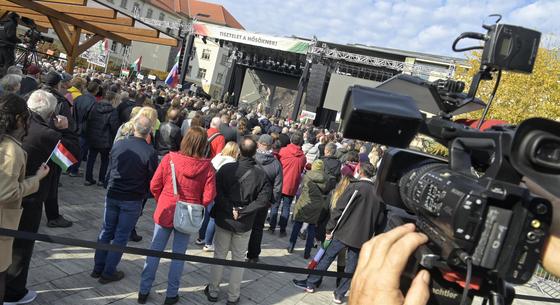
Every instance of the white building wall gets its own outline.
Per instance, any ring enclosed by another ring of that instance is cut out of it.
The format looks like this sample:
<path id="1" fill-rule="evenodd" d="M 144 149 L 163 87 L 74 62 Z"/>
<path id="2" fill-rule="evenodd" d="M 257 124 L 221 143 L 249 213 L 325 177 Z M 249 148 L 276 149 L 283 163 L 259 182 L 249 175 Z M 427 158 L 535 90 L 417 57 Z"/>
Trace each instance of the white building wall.
<path id="1" fill-rule="evenodd" d="M 189 62 L 190 71 L 186 76 L 186 80 L 202 87 L 207 94 L 217 99 L 221 97 L 222 92 L 226 77 L 227 69 L 226 63 L 228 54 L 228 48 L 224 47 L 220 47 L 219 43 L 212 38 L 208 38 L 205 44 L 200 37 L 194 38 L 194 54 Z M 206 72 L 203 78 L 199 77 L 198 78 L 200 69 L 205 69 Z M 209 54 L 209 58 L 203 58 L 206 50 L 206 54 Z"/>

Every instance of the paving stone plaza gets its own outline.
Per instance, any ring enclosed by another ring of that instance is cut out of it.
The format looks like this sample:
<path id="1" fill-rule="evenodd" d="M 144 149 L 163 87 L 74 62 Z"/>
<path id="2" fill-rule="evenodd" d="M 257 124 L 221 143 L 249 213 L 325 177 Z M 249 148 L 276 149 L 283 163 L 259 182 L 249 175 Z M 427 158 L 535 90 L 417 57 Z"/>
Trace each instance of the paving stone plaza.
<path id="1" fill-rule="evenodd" d="M 38 297 L 32 304 L 80 305 L 85 304 L 103 305 L 108 304 L 122 305 L 129 304 L 137 304 L 136 300 L 141 273 L 145 258 L 137 255 L 124 255 L 118 268 L 126 273 L 125 278 L 119 282 L 103 285 L 89 276 L 93 266 L 94 250 L 40 242 L 36 242 L 29 278 L 28 287 L 38 292 Z M 44 217 L 39 233 L 95 241 L 102 223 L 105 189 L 94 186 L 84 187 L 82 179 L 62 176 L 60 194 L 61 215 L 75 222 L 71 228 L 48 228 Z M 325 279 L 320 289 L 313 294 L 307 294 L 292 285 L 291 279 L 300 275 L 254 270 L 245 270 L 240 305 L 260 304 L 296 304 L 301 305 L 332 304 L 332 292 L 335 287 L 335 278 Z M 293 254 L 287 255 L 288 238 L 279 238 L 277 232 L 274 236 L 265 231 L 263 241 L 262 263 L 299 267 L 305 267 L 308 261 L 303 259 L 303 241 L 299 241 L 299 246 Z M 180 304 L 213 304 L 207 301 L 203 291 L 209 277 L 210 269 L 208 265 L 193 263 L 187 263 L 183 274 Z M 153 199 L 148 201 L 144 214 L 140 219 L 137 226 L 138 234 L 144 237 L 140 243 L 129 243 L 129 246 L 149 248 L 153 230 L 152 214 L 154 210 L 155 203 Z M 169 260 L 162 259 L 148 304 L 162 304 L 164 300 Z M 187 254 L 211 257 L 212 253 L 203 252 L 201 246 L 196 246 L 192 237 Z M 518 287 L 518 293 L 542 296 L 539 292 L 528 287 Z M 219 302 L 214 304 L 225 304 L 227 284 L 223 284 Z M 515 305 L 548 304 L 526 301 L 514 301 Z M 227 267 L 224 273 L 225 283 L 229 275 Z M 474 304 L 480 304 L 478 299 Z M 336 270 L 332 265 L 331 270 Z"/>

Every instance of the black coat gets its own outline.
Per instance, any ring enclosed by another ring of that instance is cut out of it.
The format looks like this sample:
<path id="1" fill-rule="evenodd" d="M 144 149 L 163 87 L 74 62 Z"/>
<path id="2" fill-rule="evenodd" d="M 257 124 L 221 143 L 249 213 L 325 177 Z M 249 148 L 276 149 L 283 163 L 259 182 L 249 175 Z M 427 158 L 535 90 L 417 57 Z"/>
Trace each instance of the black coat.
<path id="1" fill-rule="evenodd" d="M 228 125 L 223 123 L 219 126 L 219 130 L 222 135 L 224 135 L 224 136 L 226 143 L 230 141 L 231 141 L 237 142 L 237 131 Z"/>
<path id="2" fill-rule="evenodd" d="M 137 105 L 135 101 L 131 100 L 130 100 L 120 103 L 117 108 L 118 116 L 119 120 L 121 124 L 128 122 L 130 120 L 130 116 L 133 108 L 137 106 L 141 106 L 142 105 Z"/>
<path id="3" fill-rule="evenodd" d="M 175 123 L 171 122 L 164 122 L 160 127 L 156 134 L 156 140 L 155 145 L 158 155 L 162 156 L 172 151 L 178 151 L 182 140 L 181 129 Z"/>
<path id="4" fill-rule="evenodd" d="M 271 153 L 262 153 L 258 151 L 255 156 L 255 159 L 259 165 L 260 164 L 262 169 L 264 170 L 269 182 L 272 187 L 271 203 L 279 203 L 281 199 L 282 193 L 282 189 L 283 175 L 282 166 L 279 160 Z"/>
<path id="5" fill-rule="evenodd" d="M 219 227 L 236 233 L 243 233 L 251 230 L 256 212 L 267 207 L 271 196 L 271 187 L 264 171 L 257 167 L 257 163 L 253 158 L 241 157 L 239 161 L 223 165 L 216 175 L 216 187 L 217 195 L 214 206 L 211 213 Z M 240 217 L 236 220 L 233 219 L 233 207 L 238 208 Z M 240 178 L 249 170 L 253 171 L 243 181 L 239 182 Z"/>
<path id="6" fill-rule="evenodd" d="M 16 20 L 12 18 L 8 18 L 7 20 L 3 21 L 0 25 L 0 47 L 15 47 L 15 45 L 21 41 L 17 36 L 17 30 L 18 24 Z"/>
<path id="7" fill-rule="evenodd" d="M 336 203 L 336 206 L 332 209 L 330 219 L 327 225 L 326 232 L 332 232 L 336 225 L 351 197 L 356 191 L 356 196 L 350 205 L 334 234 L 334 238 L 340 241 L 350 247 L 357 248 L 361 248 L 363 244 L 374 236 L 376 232 L 382 230 L 382 224 L 384 223 L 385 211 L 384 205 L 374 192 L 374 183 L 366 180 L 356 180 L 351 182 L 342 194 Z"/>
<path id="8" fill-rule="evenodd" d="M 96 149 L 109 149 L 111 148 L 117 131 L 120 125 L 117 112 L 108 101 L 102 100 L 102 101 L 95 103 L 88 117 L 86 135 L 89 146 Z"/>
<path id="9" fill-rule="evenodd" d="M 24 96 L 38 89 L 39 84 L 37 80 L 34 78 L 30 76 L 26 76 L 22 78 L 20 90 L 20 96 Z"/>
<path id="10" fill-rule="evenodd" d="M 47 160 L 58 142 L 62 137 L 61 133 L 51 128 L 47 122 L 41 118 L 38 114 L 31 112 L 31 117 L 29 121 L 29 127 L 27 135 L 23 139 L 22 143 L 23 149 L 27 152 L 26 175 L 27 177 L 35 175 L 36 172 L 42 163 Z M 27 197 L 35 198 L 40 202 L 45 201 L 48 194 L 51 181 L 55 172 L 52 168 L 58 166 L 52 162 L 47 163 L 51 169 L 51 170 L 47 176 L 41 180 L 39 190 L 38 192 L 30 195 Z"/>
<path id="11" fill-rule="evenodd" d="M 74 113 L 74 118 L 77 124 L 78 134 L 85 136 L 87 127 L 87 118 L 94 105 L 96 104 L 96 99 L 91 93 L 87 92 L 77 97 L 74 101 L 74 105 L 73 109 Z"/>

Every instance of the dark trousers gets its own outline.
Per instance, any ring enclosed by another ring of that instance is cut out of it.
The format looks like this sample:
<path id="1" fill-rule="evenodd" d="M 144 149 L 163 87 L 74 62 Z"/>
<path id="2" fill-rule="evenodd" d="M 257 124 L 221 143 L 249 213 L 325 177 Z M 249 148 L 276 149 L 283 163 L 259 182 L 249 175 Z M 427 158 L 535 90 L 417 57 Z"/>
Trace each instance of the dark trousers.
<path id="1" fill-rule="evenodd" d="M 107 170 L 109 159 L 110 148 L 99 149 L 90 147 L 86 167 L 86 172 L 85 177 L 86 181 L 93 181 L 93 170 L 98 153 L 100 154 L 101 162 L 98 181 L 103 182 L 105 178 Z"/>
<path id="2" fill-rule="evenodd" d="M 249 241 L 248 248 L 247 258 L 252 259 L 258 258 L 261 252 L 261 246 L 263 234 L 263 230 L 266 219 L 268 213 L 268 209 L 264 208 L 256 213 Z"/>
<path id="3" fill-rule="evenodd" d="M 304 253 L 306 255 L 310 255 L 312 247 L 313 247 L 315 238 L 315 224 L 309 224 L 307 228 L 307 238 Z M 303 225 L 303 222 L 298 221 L 294 221 L 290 239 L 290 246 L 294 248 L 297 241 L 299 233 Z"/>
<path id="4" fill-rule="evenodd" d="M 85 136 L 81 136 L 79 137 L 80 155 L 78 159 L 78 162 L 70 167 L 68 171 L 74 174 L 78 174 L 80 166 L 82 161 L 87 161 L 87 157 L 88 151 L 89 150 L 87 141 Z"/>
<path id="5" fill-rule="evenodd" d="M 8 268 L 6 278 L 5 302 L 16 302 L 25 296 L 28 291 L 26 287 L 30 264 L 35 242 L 33 241 L 15 238 L 13 243 L 12 262 L 11 266 Z M 28 232 L 37 233 L 40 225 L 43 203 L 36 199 L 27 197 L 22 202 L 23 211 L 20 221 L 18 230 Z"/>
<path id="6" fill-rule="evenodd" d="M 6 277 L 7 272 L 5 270 L 4 272 L 0 272 L 0 304 L 3 304 L 5 291 Z"/>
<path id="7" fill-rule="evenodd" d="M 290 208 L 294 197 L 292 196 L 282 195 L 281 203 L 282 207 L 280 218 L 278 222 L 281 232 L 285 232 L 288 221 L 290 214 Z M 275 230 L 277 223 L 278 216 L 278 212 L 280 208 L 280 204 L 274 204 L 271 208 L 270 222 L 270 226 L 271 230 Z"/>
<path id="8" fill-rule="evenodd" d="M 1 46 L 0 49 L 0 77 L 4 76 L 7 70 L 10 66 L 14 65 L 15 59 L 15 47 L 5 46 Z"/>
<path id="9" fill-rule="evenodd" d="M 48 220 L 55 220 L 60 216 L 59 212 L 58 197 L 58 192 L 59 184 L 61 173 L 61 168 L 57 165 L 51 162 L 49 162 L 50 171 L 52 171 L 52 177 L 50 181 L 49 192 L 48 190 L 48 195 L 45 201 L 45 214 Z"/>
<path id="10" fill-rule="evenodd" d="M 360 249 L 356 248 L 348 247 L 339 240 L 334 239 L 331 242 L 325 253 L 316 267 L 316 270 L 326 271 L 330 266 L 340 252 L 346 248 L 348 249 L 345 271 L 347 273 L 354 273 L 357 265 Z M 343 278 L 334 292 L 336 296 L 342 298 L 350 288 L 351 278 Z M 309 275 L 307 279 L 307 286 L 315 289 L 322 279 L 322 277 L 317 275 Z"/>

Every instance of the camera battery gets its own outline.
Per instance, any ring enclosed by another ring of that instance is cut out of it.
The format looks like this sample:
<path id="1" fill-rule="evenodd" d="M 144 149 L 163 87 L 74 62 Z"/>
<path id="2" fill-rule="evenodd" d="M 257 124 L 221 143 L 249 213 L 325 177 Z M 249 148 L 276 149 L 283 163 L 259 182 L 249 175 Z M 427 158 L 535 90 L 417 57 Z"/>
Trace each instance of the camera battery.
<path id="1" fill-rule="evenodd" d="M 490 269 L 495 267 L 507 233 L 510 221 L 513 211 L 493 206 L 489 206 L 485 221 L 483 230 L 477 246 L 473 255 L 473 263 L 475 265 Z"/>

